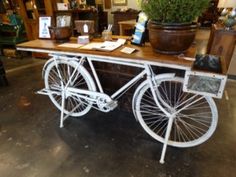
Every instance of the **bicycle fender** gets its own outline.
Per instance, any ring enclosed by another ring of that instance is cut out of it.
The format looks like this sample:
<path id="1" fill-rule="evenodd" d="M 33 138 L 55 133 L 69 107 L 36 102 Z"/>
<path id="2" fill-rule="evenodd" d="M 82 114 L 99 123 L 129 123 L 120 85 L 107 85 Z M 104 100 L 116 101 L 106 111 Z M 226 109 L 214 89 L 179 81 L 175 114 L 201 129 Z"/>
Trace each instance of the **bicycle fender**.
<path id="1" fill-rule="evenodd" d="M 134 110 L 135 108 L 134 106 L 137 99 L 137 96 L 142 88 L 146 85 L 149 84 L 148 81 L 149 80 L 146 80 L 142 82 L 136 89 L 133 96 L 132 103 L 132 107 L 133 113 L 135 117 L 136 121 L 138 121 L 136 114 Z M 165 73 L 163 74 L 159 74 L 154 77 L 155 81 L 156 80 L 167 78 L 173 78 L 175 77 L 175 73 Z"/>
<path id="2" fill-rule="evenodd" d="M 59 60 L 68 60 L 69 58 L 70 62 L 77 62 L 78 64 L 79 59 L 75 58 L 72 57 L 72 58 L 60 56 L 54 55 L 50 55 L 54 57 L 51 58 L 44 64 L 42 72 L 42 77 L 43 79 L 45 74 L 45 70 L 46 70 L 48 65 L 53 62 L 55 62 L 55 57 L 58 57 L 56 58 L 57 62 Z"/>
<path id="3" fill-rule="evenodd" d="M 54 61 L 54 58 L 50 58 L 44 65 L 42 71 L 42 78 L 44 78 L 45 72 L 46 69 L 49 64 Z"/>

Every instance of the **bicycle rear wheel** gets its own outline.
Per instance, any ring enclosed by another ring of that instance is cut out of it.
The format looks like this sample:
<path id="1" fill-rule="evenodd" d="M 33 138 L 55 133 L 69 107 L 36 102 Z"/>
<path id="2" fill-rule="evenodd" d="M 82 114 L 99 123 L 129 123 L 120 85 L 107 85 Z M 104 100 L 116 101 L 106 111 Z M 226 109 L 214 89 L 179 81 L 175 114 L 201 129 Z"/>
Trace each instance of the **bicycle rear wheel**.
<path id="1" fill-rule="evenodd" d="M 51 91 L 51 94 L 49 94 L 49 97 L 55 106 L 60 110 L 62 109 L 61 105 L 62 99 L 62 97 L 61 92 L 62 94 L 61 82 L 62 80 L 64 87 L 68 81 L 71 75 L 74 74 L 68 86 L 69 87 L 77 88 L 82 89 L 96 91 L 96 88 L 94 83 L 89 73 L 88 72 L 84 67 L 80 65 L 78 67 L 78 63 L 74 61 L 61 60 L 57 60 L 57 68 L 55 62 L 50 62 L 46 68 L 44 78 L 45 83 L 45 87 L 46 89 Z M 69 93 L 66 97 L 65 99 L 64 112 L 66 114 L 70 114 L 70 116 L 81 116 L 85 114 L 91 109 L 92 105 L 92 103 L 91 103 L 85 99 L 80 98 L 74 94 Z"/>
<path id="2" fill-rule="evenodd" d="M 188 147 L 195 146 L 204 142 L 212 135 L 216 128 L 218 119 L 218 115 L 217 108 L 213 99 L 209 97 L 188 93 L 182 91 L 183 85 L 183 79 L 179 77 L 173 77 L 169 78 L 164 78 L 156 80 L 159 84 L 155 91 L 157 95 L 159 103 L 164 108 L 171 113 L 176 113 L 173 123 L 170 136 L 169 138 L 168 145 L 179 147 Z M 145 84 L 138 92 L 136 100 L 134 107 L 134 112 L 137 118 L 141 125 L 147 133 L 155 139 L 163 143 L 169 119 L 161 110 L 155 103 L 149 84 Z"/>

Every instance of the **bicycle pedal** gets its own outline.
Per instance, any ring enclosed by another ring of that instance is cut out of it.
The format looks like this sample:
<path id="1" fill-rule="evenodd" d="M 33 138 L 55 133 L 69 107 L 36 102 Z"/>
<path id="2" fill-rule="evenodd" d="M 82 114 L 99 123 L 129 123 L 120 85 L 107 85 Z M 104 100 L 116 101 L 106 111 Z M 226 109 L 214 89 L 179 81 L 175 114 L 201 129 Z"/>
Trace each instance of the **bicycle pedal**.
<path id="1" fill-rule="evenodd" d="M 118 105 L 118 102 L 116 101 L 112 101 L 114 100 L 110 101 L 111 102 L 107 103 L 106 108 L 107 106 L 110 110 L 114 110 Z"/>

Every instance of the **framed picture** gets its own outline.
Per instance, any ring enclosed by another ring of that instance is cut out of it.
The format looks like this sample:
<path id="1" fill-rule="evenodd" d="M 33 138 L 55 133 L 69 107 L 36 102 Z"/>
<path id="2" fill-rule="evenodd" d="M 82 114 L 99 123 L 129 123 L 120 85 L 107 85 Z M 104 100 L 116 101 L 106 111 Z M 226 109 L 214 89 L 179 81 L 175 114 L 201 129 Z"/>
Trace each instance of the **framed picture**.
<path id="1" fill-rule="evenodd" d="M 127 0 L 113 0 L 113 5 L 116 6 L 126 6 L 127 4 Z"/>
<path id="2" fill-rule="evenodd" d="M 63 10 L 61 11 L 65 10 L 68 10 L 68 4 L 66 3 L 57 3 L 57 10 Z"/>
<path id="3" fill-rule="evenodd" d="M 51 38 L 50 33 L 48 27 L 52 25 L 52 20 L 51 16 L 42 16 L 40 17 L 39 18 L 39 38 L 45 39 L 49 39 Z"/>
<path id="4" fill-rule="evenodd" d="M 71 15 L 65 15 L 67 14 L 64 15 L 60 15 L 56 16 L 56 27 L 57 27 L 71 26 Z"/>

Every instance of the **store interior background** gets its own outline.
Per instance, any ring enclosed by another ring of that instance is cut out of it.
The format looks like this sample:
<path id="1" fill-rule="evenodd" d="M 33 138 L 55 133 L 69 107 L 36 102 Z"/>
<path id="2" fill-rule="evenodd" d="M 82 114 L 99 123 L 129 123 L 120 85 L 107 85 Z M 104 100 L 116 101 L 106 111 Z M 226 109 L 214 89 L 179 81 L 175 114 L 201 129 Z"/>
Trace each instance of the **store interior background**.
<path id="1" fill-rule="evenodd" d="M 35 94 L 35 92 L 43 87 L 43 82 L 41 74 L 43 66 L 47 59 L 40 57 L 31 57 L 31 53 L 24 53 L 22 58 L 10 53 L 7 57 L 2 52 L 0 57 L 3 62 L 6 72 L 6 76 L 9 85 L 0 86 L 0 176 L 3 177 L 81 177 L 211 177 L 215 176 L 224 177 L 235 177 L 236 171 L 235 167 L 236 161 L 236 152 L 235 154 L 236 140 L 235 136 L 236 130 L 236 101 L 236 83 L 235 79 L 236 71 L 236 48 L 234 50 L 229 71 L 231 78 L 227 84 L 226 89 L 227 94 L 221 100 L 215 99 L 219 110 L 219 122 L 217 130 L 212 138 L 202 145 L 192 148 L 185 149 L 173 148 L 169 147 L 165 164 L 161 166 L 158 162 L 162 144 L 152 140 L 142 129 L 140 125 L 136 122 L 132 114 L 118 110 L 107 114 L 93 111 L 82 119 L 74 118 L 68 119 L 64 129 L 58 128 L 60 113 L 54 106 L 47 97 Z M 211 27 L 200 27 L 196 36 L 195 44 L 199 53 L 205 53 L 210 34 Z M 127 0 L 127 6 L 114 6 L 111 0 L 110 9 L 104 9 L 108 14 L 107 23 L 113 23 L 113 16 L 111 12 L 125 8 L 139 9 L 136 0 Z M 37 33 L 33 34 L 37 29 L 37 19 L 28 19 L 24 11 L 20 11 L 28 26 L 31 31 L 27 34 L 32 37 L 29 40 L 37 38 Z M 46 15 L 54 15 L 53 5 L 47 2 L 58 2 L 55 0 L 44 0 L 47 7 Z M 26 7 L 23 3 L 29 0 L 15 0 L 20 7 Z M 6 46 L 13 50 L 15 46 Z"/>
<path id="2" fill-rule="evenodd" d="M 61 12 L 57 10 L 57 3 L 66 3 L 70 4 L 72 0 L 45 0 L 41 1 L 37 0 L 2 0 L 0 5 L 5 5 L 6 8 L 5 11 L 12 10 L 19 14 L 23 20 L 26 29 L 27 35 L 28 40 L 38 39 L 38 18 L 45 15 L 54 17 L 58 14 L 68 13 L 65 11 Z M 94 7 L 98 9 L 101 8 L 102 13 L 94 13 L 93 10 L 76 14 L 78 12 L 73 12 L 71 16 L 77 16 L 71 19 L 76 20 L 81 14 L 85 17 L 81 17 L 86 20 L 91 18 L 96 21 L 97 26 L 99 26 L 97 32 L 99 33 L 109 24 L 113 24 L 113 34 L 120 35 L 115 28 L 117 28 L 118 21 L 122 21 L 126 18 L 126 14 L 119 15 L 115 19 L 115 12 L 121 11 L 125 11 L 129 12 L 133 10 L 139 12 L 140 8 L 136 0 L 127 0 L 125 5 L 114 5 L 114 0 L 87 0 L 87 5 L 81 7 L 81 0 L 76 0 L 77 4 L 77 8 L 82 10 Z M 202 48 L 206 48 L 210 33 L 212 24 L 218 21 L 218 17 L 220 16 L 220 9 L 216 7 L 218 3 L 225 0 L 211 0 L 211 5 L 209 8 L 199 19 L 204 19 L 200 21 L 200 25 L 199 32 L 201 34 L 206 34 L 202 37 Z M 229 75 L 233 76 L 236 75 L 236 58 L 236 50 L 234 50 L 229 70 Z M 3 49 L 8 47 L 15 48 L 14 44 L 10 46 L 1 46 L 1 55 L 3 58 Z M 127 14 L 127 19 L 134 18 L 137 14 Z M 26 4 L 32 4 L 32 9 L 28 8 Z M 3 19 L 4 14 L 3 11 L 0 15 L 1 19 Z M 201 40 L 198 34 L 196 40 Z M 44 58 L 37 55 L 32 55 L 35 57 Z M 204 25 L 205 21 L 209 24 Z"/>

